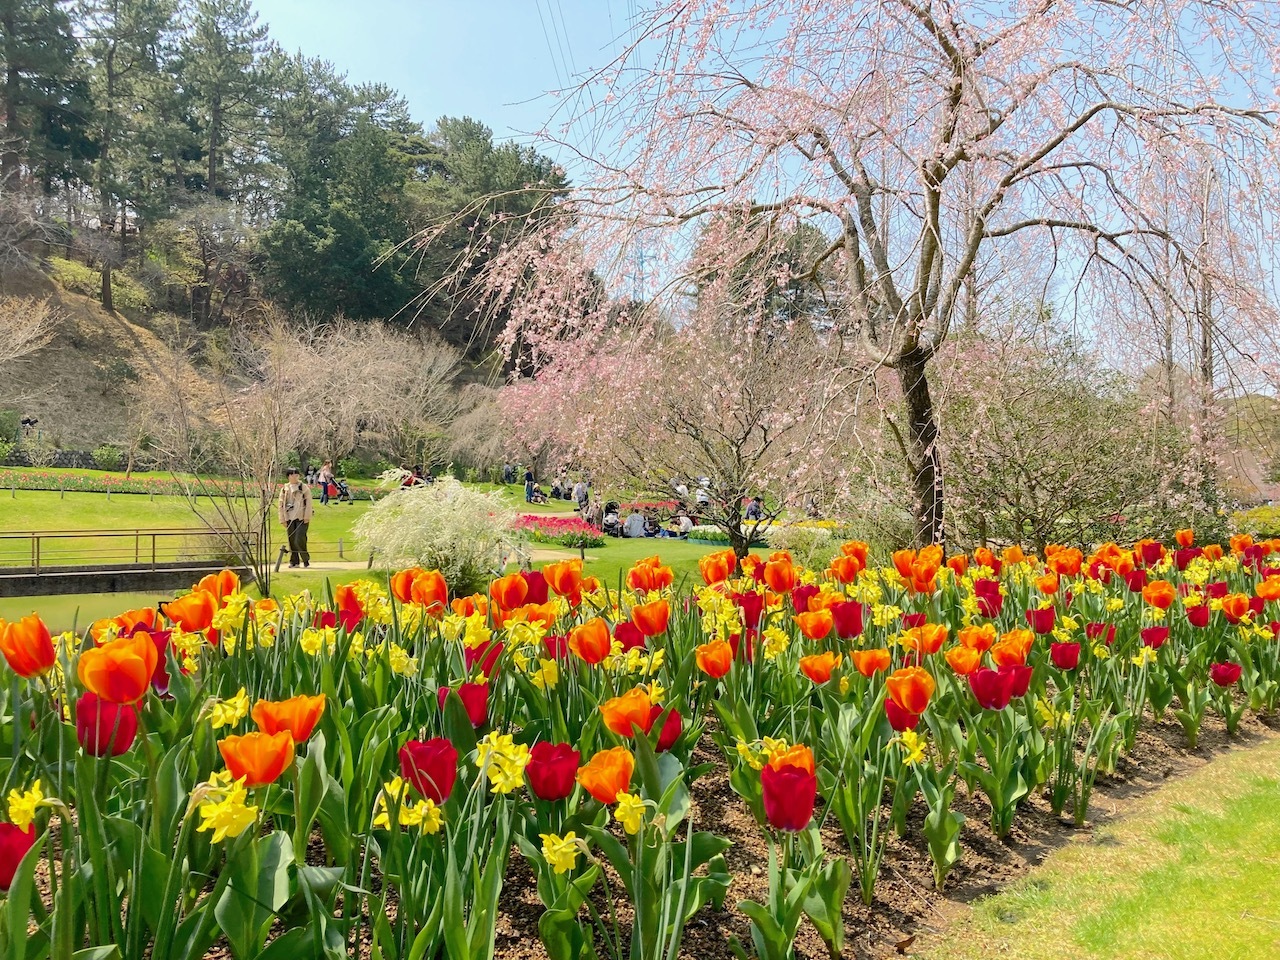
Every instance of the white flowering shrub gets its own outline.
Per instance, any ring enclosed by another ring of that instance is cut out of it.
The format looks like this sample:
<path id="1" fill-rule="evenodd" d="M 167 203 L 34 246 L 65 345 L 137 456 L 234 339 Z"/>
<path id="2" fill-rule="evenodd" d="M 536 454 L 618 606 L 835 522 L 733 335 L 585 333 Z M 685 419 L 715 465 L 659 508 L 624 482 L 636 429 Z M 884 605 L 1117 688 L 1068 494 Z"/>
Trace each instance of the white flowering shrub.
<path id="1" fill-rule="evenodd" d="M 500 570 L 508 554 L 519 549 L 521 535 L 515 528 L 516 514 L 499 492 L 485 493 L 466 487 L 450 477 L 429 484 L 396 490 L 376 502 L 356 523 L 353 532 L 360 548 L 373 551 L 377 566 L 395 569 L 414 565 L 441 570 L 453 590 L 468 593 L 487 582 L 493 570 Z"/>
<path id="2" fill-rule="evenodd" d="M 769 546 L 775 550 L 787 550 L 796 562 L 808 567 L 822 568 L 830 561 L 836 550 L 836 540 L 831 530 L 819 527 L 800 525 L 778 525 L 768 528 L 766 535 Z"/>

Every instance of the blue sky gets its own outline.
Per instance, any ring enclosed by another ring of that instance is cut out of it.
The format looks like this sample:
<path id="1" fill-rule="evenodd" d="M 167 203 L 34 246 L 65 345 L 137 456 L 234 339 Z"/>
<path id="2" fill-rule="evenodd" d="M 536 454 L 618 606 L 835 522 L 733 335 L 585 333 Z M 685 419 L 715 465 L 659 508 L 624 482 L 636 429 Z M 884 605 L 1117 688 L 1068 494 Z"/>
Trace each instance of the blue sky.
<path id="1" fill-rule="evenodd" d="M 442 115 L 470 116 L 488 124 L 499 138 L 512 138 L 541 128 L 556 105 L 547 92 L 565 86 L 570 74 L 607 61 L 620 49 L 613 41 L 625 33 L 638 3 L 632 0 L 328 0 L 254 0 L 255 9 L 284 49 L 329 60 L 353 82 L 382 81 L 406 95 L 415 118 L 428 127 Z"/>

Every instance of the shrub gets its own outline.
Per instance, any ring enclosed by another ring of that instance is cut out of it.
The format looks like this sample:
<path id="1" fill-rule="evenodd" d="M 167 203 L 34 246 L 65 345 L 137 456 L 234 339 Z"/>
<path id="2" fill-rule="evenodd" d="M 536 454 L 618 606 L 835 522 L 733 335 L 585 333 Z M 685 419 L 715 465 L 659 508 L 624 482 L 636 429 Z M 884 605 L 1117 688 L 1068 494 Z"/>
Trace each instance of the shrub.
<path id="1" fill-rule="evenodd" d="M 1274 506 L 1260 506 L 1249 510 L 1237 512 L 1232 516 L 1234 529 L 1240 533 L 1247 533 L 1261 538 L 1280 537 L 1280 507 Z"/>
<path id="2" fill-rule="evenodd" d="M 53 277 L 64 289 L 97 299 L 101 296 L 102 282 L 101 272 L 80 262 L 51 256 L 48 260 Z M 113 306 L 118 309 L 148 309 L 151 304 L 150 296 L 145 288 L 126 273 L 117 270 L 112 273 L 112 296 Z"/>
<path id="3" fill-rule="evenodd" d="M 41 468 L 50 466 L 56 457 L 57 449 L 54 444 L 42 436 L 31 436 L 23 439 L 20 444 L 20 449 L 28 464 L 32 467 Z"/>
<path id="4" fill-rule="evenodd" d="M 15 441 L 7 439 L 0 439 L 0 464 L 8 462 L 12 456 L 17 446 Z"/>
<path id="5" fill-rule="evenodd" d="M 835 538 L 830 530 L 822 527 L 794 525 L 784 525 L 769 528 L 766 534 L 769 545 L 776 550 L 785 550 L 791 553 L 796 562 L 808 567 L 823 567 L 830 560 L 836 549 Z"/>
<path id="6" fill-rule="evenodd" d="M 689 539 L 704 542 L 718 544 L 729 544 L 729 535 L 716 526 L 708 525 L 694 525 L 688 535 Z"/>
<path id="7" fill-rule="evenodd" d="M 0 440 L 15 441 L 18 437 L 20 430 L 21 415 L 19 410 L 14 408 L 0 408 Z"/>
<path id="8" fill-rule="evenodd" d="M 415 565 L 441 570 L 453 591 L 466 593 L 483 588 L 493 569 L 503 566 L 507 552 L 519 546 L 521 534 L 515 527 L 517 516 L 500 494 L 478 492 L 448 478 L 435 483 L 398 490 L 378 501 L 357 522 L 352 532 L 361 548 L 373 550 L 379 567 L 394 568 Z"/>
<path id="9" fill-rule="evenodd" d="M 111 444 L 102 444 L 92 451 L 92 457 L 95 464 L 101 469 L 107 471 L 117 471 L 123 462 L 123 455 L 119 448 Z"/>

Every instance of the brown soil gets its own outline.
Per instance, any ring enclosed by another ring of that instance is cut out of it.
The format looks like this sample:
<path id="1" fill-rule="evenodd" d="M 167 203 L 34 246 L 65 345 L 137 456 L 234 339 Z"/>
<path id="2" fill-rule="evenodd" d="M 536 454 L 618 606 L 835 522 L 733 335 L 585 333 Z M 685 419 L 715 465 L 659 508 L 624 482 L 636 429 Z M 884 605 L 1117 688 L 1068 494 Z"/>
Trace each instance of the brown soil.
<path id="1" fill-rule="evenodd" d="M 931 864 L 923 838 L 917 831 L 902 839 L 890 836 L 873 903 L 864 907 L 854 882 L 845 903 L 846 957 L 867 960 L 911 955 L 915 934 L 936 931 L 966 910 L 972 900 L 995 893 L 1036 866 L 1054 849 L 1090 838 L 1093 830 L 1124 816 L 1137 797 L 1210 761 L 1217 753 L 1250 745 L 1280 732 L 1280 716 L 1260 720 L 1249 715 L 1233 738 L 1228 738 L 1222 721 L 1207 716 L 1196 751 L 1187 751 L 1181 726 L 1171 719 L 1157 724 L 1148 722 L 1140 732 L 1133 752 L 1120 758 L 1115 775 L 1099 778 L 1090 806 L 1088 824 L 1078 829 L 1071 820 L 1053 815 L 1043 795 L 1033 796 L 1020 807 L 1012 833 L 1002 842 L 988 828 L 989 807 L 981 793 L 966 798 L 961 785 L 955 807 L 967 816 L 962 838 L 963 856 L 950 873 L 944 892 L 934 891 Z M 713 831 L 734 841 L 725 857 L 735 878 L 722 912 L 707 908 L 694 917 L 686 930 L 680 956 L 689 960 L 725 960 L 734 956 L 727 943 L 735 935 L 751 954 L 749 924 L 733 905 L 745 898 L 763 902 L 767 895 L 767 852 L 763 834 L 743 802 L 733 793 L 723 773 L 712 772 L 694 786 L 696 828 Z M 541 909 L 529 869 L 518 854 L 513 854 L 502 902 L 495 956 L 504 960 L 546 960 L 538 937 L 537 924 Z M 795 943 L 798 960 L 821 960 L 829 954 L 814 930 L 804 924 Z M 825 849 L 834 854 L 849 853 L 838 826 L 834 824 L 823 833 Z M 923 814 L 919 799 L 911 818 L 917 825 Z M 697 760 L 715 760 L 709 753 Z"/>

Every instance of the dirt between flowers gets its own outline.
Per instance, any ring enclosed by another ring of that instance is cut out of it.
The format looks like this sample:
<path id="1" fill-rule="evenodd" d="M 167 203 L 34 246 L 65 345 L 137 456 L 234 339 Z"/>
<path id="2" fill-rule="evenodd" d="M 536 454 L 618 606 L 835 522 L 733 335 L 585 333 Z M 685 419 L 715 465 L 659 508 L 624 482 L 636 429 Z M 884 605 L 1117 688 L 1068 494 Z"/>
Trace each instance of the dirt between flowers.
<path id="1" fill-rule="evenodd" d="M 873 904 L 864 907 L 857 892 L 856 878 L 845 901 L 845 959 L 871 960 L 915 955 L 915 937 L 937 931 L 965 913 L 968 903 L 997 892 L 1036 866 L 1052 851 L 1069 843 L 1092 843 L 1094 830 L 1125 816 L 1136 798 L 1211 761 L 1219 753 L 1251 746 L 1280 734 L 1280 715 L 1259 718 L 1251 714 L 1242 720 L 1235 737 L 1228 737 L 1221 719 L 1206 716 L 1196 751 L 1187 750 L 1182 728 L 1171 718 L 1156 724 L 1148 717 L 1130 754 L 1120 756 L 1115 774 L 1098 778 L 1085 827 L 1078 829 L 1070 818 L 1056 817 L 1041 790 L 1022 804 L 1007 840 L 997 840 L 988 828 L 989 806 L 980 792 L 966 798 L 961 784 L 954 807 L 965 815 L 962 858 L 952 869 L 943 892 L 933 890 L 931 863 L 920 827 L 925 812 L 919 798 L 909 818 L 908 835 L 901 839 L 890 833 Z M 730 938 L 737 937 L 751 955 L 749 921 L 733 906 L 742 899 L 767 901 L 767 849 L 764 836 L 743 801 L 730 789 L 725 763 L 708 740 L 695 754 L 694 763 L 713 763 L 715 768 L 692 787 L 694 828 L 714 831 L 735 843 L 724 855 L 734 879 L 722 911 L 707 907 L 692 918 L 682 940 L 681 960 L 731 960 Z M 500 905 L 495 960 L 548 960 L 538 936 L 538 921 L 543 909 L 536 892 L 534 876 L 518 852 L 513 850 Z M 795 943 L 797 960 L 824 960 L 830 955 L 815 931 L 803 923 Z M 850 855 L 842 833 L 833 820 L 823 832 L 824 848 L 832 855 Z M 230 960 L 230 953 L 221 940 L 206 956 L 207 960 Z M 631 918 L 620 897 L 615 903 L 619 925 L 629 929 Z M 367 940 L 354 955 L 363 960 L 371 955 Z M 616 892 L 622 885 L 612 872 L 608 884 Z M 593 895 L 603 908 L 599 885 Z M 323 856 L 317 837 L 316 858 Z"/>
<path id="2" fill-rule="evenodd" d="M 954 867 L 941 894 L 933 889 L 931 864 L 920 826 L 925 811 L 919 798 L 911 815 L 906 839 L 890 835 L 873 903 L 865 907 L 858 896 L 856 879 L 845 902 L 846 957 L 865 960 L 914 955 L 913 940 L 918 934 L 935 931 L 962 914 L 972 900 L 995 893 L 1042 861 L 1051 851 L 1068 843 L 1091 842 L 1094 829 L 1124 816 L 1134 798 L 1211 761 L 1216 754 L 1231 749 L 1243 749 L 1280 733 L 1280 715 L 1259 719 L 1250 715 L 1230 739 L 1221 720 L 1206 717 L 1196 751 L 1188 751 L 1181 726 L 1172 719 L 1142 727 L 1133 751 L 1118 760 L 1116 774 L 1098 779 L 1085 828 L 1053 815 L 1042 792 L 1023 802 L 1009 838 L 997 841 L 987 825 L 990 808 L 980 792 L 965 798 L 963 784 L 957 793 L 955 808 L 965 814 L 962 858 Z M 716 762 L 716 769 L 693 785 L 695 827 L 713 831 L 735 842 L 725 856 L 734 880 L 722 912 L 708 907 L 694 917 L 686 929 L 679 957 L 691 960 L 725 960 L 734 956 L 727 942 L 735 935 L 751 953 L 749 923 L 733 906 L 741 899 L 767 900 L 767 849 L 764 837 L 743 801 L 731 790 L 723 760 L 710 745 L 695 755 L 695 762 Z M 495 957 L 501 960 L 546 960 L 536 927 L 543 908 L 535 892 L 533 876 L 518 854 L 513 854 L 501 905 Z M 829 954 L 813 928 L 802 925 L 795 947 L 798 960 L 821 960 Z M 824 847 L 833 855 L 850 854 L 834 817 L 823 832 Z M 628 925 L 631 919 L 620 911 L 619 922 Z"/>

